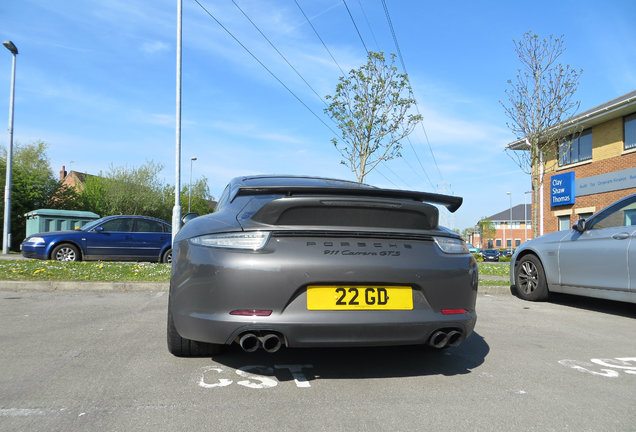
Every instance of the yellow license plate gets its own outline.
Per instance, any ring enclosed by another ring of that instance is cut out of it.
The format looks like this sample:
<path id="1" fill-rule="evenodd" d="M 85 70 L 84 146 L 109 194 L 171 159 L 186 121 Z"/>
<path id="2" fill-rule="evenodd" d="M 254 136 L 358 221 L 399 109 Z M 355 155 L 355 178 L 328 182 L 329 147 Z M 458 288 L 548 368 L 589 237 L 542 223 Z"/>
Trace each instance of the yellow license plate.
<path id="1" fill-rule="evenodd" d="M 412 288 L 408 286 L 349 286 L 345 285 L 331 286 L 322 286 L 308 286 L 307 291 L 307 306 L 308 310 L 413 310 L 413 303 Z"/>

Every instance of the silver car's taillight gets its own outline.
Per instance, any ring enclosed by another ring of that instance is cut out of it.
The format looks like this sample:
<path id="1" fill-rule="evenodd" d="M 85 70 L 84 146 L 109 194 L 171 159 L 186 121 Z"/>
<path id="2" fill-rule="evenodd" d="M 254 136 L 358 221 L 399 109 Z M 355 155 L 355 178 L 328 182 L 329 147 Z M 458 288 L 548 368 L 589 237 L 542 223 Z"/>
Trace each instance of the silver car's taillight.
<path id="1" fill-rule="evenodd" d="M 189 241 L 193 244 L 207 247 L 236 249 L 257 250 L 262 249 L 266 244 L 270 236 L 270 232 L 264 231 L 255 231 L 253 232 L 238 232 L 214 234 L 205 235 L 192 238 Z"/>

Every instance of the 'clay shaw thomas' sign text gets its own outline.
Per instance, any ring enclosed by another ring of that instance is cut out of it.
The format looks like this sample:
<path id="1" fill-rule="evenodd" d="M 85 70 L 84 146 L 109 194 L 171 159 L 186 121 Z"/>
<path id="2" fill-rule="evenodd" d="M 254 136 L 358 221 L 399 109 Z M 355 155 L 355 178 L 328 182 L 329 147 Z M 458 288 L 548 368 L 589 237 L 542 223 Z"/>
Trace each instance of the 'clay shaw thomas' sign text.
<path id="1" fill-rule="evenodd" d="M 551 205 L 554 206 L 570 205 L 575 203 L 575 193 L 574 189 L 575 181 L 575 172 L 570 172 L 562 174 L 551 176 L 550 188 L 551 198 Z"/>

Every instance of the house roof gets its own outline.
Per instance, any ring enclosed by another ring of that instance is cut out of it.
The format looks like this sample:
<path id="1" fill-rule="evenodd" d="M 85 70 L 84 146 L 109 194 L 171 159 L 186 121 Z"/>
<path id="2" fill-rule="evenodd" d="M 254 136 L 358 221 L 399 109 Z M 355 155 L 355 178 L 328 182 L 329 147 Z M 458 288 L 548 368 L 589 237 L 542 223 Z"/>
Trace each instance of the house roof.
<path id="1" fill-rule="evenodd" d="M 91 177 L 92 175 L 86 173 L 75 171 L 70 171 L 68 174 L 64 179 L 65 180 L 67 176 L 68 177 L 76 177 L 81 183 L 85 183 L 87 177 Z"/>
<path id="2" fill-rule="evenodd" d="M 563 136 L 571 133 L 576 129 L 586 129 L 615 118 L 622 117 L 636 112 L 636 90 L 631 92 L 591 109 L 574 116 L 554 126 L 556 128 L 561 128 Z M 506 147 L 512 150 L 529 150 L 524 137 L 508 144 Z"/>
<path id="3" fill-rule="evenodd" d="M 511 219 L 510 210 L 509 208 L 505 210 L 488 217 L 491 222 L 508 222 L 512 219 L 512 221 L 517 222 L 528 220 L 531 218 L 531 204 L 525 204 L 525 213 L 524 210 L 524 204 L 520 204 L 512 207 L 512 217 Z"/>

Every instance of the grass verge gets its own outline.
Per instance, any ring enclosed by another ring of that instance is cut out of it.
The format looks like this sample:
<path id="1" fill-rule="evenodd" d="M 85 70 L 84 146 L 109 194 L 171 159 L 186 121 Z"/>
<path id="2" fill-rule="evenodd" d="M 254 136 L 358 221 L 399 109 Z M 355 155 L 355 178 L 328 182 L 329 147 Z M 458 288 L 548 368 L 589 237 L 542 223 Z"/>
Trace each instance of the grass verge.
<path id="1" fill-rule="evenodd" d="M 480 276 L 502 276 L 509 277 L 510 267 L 509 263 L 504 262 L 502 263 L 479 263 L 478 266 Z"/>
<path id="2" fill-rule="evenodd" d="M 128 262 L 65 262 L 34 260 L 17 260 L 13 261 L 0 261 L 0 280 L 53 280 L 76 281 L 147 282 L 169 282 L 171 268 L 169 264 Z"/>
<path id="3" fill-rule="evenodd" d="M 9 260 L 0 262 L 0 280 L 47 280 L 117 282 L 169 282 L 171 269 L 170 265 L 157 263 L 117 262 L 65 262 L 34 260 Z M 488 276 L 509 277 L 509 265 L 505 263 L 479 263 L 480 285 L 509 285 L 509 280 L 496 280 L 488 279 Z"/>

